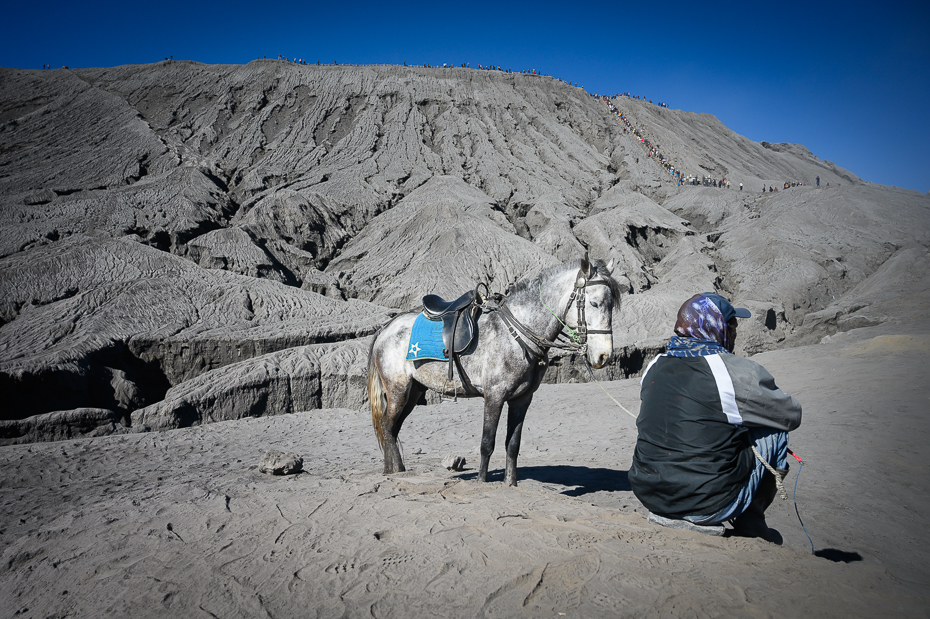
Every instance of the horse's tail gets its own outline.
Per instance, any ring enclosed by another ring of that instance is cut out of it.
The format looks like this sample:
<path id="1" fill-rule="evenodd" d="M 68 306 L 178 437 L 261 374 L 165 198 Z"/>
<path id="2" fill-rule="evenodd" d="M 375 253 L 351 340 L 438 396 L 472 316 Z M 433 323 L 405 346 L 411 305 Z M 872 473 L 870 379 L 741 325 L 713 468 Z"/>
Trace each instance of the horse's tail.
<path id="1" fill-rule="evenodd" d="M 371 410 L 372 422 L 382 452 L 384 447 L 384 438 L 382 422 L 382 418 L 387 407 L 387 398 L 377 365 L 375 360 L 374 347 L 378 337 L 380 330 L 373 337 L 369 354 L 368 367 L 368 392 Z"/>

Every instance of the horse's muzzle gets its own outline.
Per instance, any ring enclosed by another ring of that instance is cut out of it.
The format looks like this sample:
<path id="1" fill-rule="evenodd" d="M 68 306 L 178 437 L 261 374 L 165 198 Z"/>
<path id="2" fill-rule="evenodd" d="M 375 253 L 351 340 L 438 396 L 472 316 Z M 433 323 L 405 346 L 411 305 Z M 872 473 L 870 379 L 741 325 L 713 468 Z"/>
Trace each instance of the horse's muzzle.
<path id="1" fill-rule="evenodd" d="M 593 369 L 599 369 L 605 366 L 609 360 L 611 356 L 609 353 L 600 353 L 592 364 Z"/>

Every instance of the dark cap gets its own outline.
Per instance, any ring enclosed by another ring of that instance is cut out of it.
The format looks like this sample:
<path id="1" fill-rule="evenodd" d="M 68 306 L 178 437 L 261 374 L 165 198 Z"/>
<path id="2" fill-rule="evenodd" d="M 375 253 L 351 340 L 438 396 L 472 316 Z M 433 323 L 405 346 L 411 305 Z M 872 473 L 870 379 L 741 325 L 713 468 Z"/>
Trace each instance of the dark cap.
<path id="1" fill-rule="evenodd" d="M 720 311 L 723 316 L 724 320 L 728 322 L 732 317 L 747 318 L 751 317 L 750 310 L 743 308 L 734 308 L 728 300 L 719 294 L 713 293 L 702 293 L 703 296 L 711 301 Z"/>

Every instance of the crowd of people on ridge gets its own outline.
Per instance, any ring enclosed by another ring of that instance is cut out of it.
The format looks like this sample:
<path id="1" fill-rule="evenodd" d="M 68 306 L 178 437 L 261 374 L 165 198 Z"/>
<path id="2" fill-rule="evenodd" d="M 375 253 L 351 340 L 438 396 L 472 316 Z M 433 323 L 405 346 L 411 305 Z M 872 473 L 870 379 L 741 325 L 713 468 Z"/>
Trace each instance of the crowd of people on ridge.
<path id="1" fill-rule="evenodd" d="M 283 55 L 279 55 L 277 60 L 280 60 L 297 64 L 307 65 L 309 63 L 304 59 L 300 58 L 296 58 L 292 59 Z M 317 61 L 316 65 L 320 65 L 320 61 Z M 337 65 L 338 63 L 333 62 Z"/>
<path id="2" fill-rule="evenodd" d="M 663 102 L 655 103 L 651 100 L 647 100 L 644 96 L 636 95 L 632 95 L 628 92 L 613 95 L 608 97 L 610 99 L 614 99 L 620 97 L 625 97 L 638 100 L 652 104 L 656 105 L 660 107 L 668 108 L 668 104 Z M 596 97 L 599 97 L 599 95 L 592 95 Z"/>
<path id="3" fill-rule="evenodd" d="M 658 145 L 653 145 L 642 131 L 633 126 L 628 117 L 618 110 L 611 100 L 621 97 L 625 97 L 667 108 L 668 104 L 664 102 L 653 103 L 651 99 L 625 92 L 610 96 L 595 94 L 590 96 L 604 101 L 612 113 L 619 117 L 628 132 L 634 135 L 644 148 L 647 156 L 653 159 L 666 170 L 669 175 L 677 181 L 678 186 L 700 186 L 731 189 L 731 182 L 725 178 L 718 179 L 704 175 L 699 179 L 693 174 L 685 175 L 664 155 L 660 152 Z M 536 69 L 527 69 L 515 72 L 520 74 L 552 78 L 572 86 L 584 89 L 580 85 L 544 74 Z M 507 73 L 516 73 L 512 70 L 493 64 L 478 64 L 475 70 L 496 71 Z M 310 64 L 304 59 L 278 55 L 278 60 L 305 65 Z M 409 65 L 425 68 L 454 68 L 453 64 L 445 63 L 434 66 L 429 62 L 421 65 Z M 784 189 L 806 185 L 805 183 L 785 181 Z M 471 68 L 469 62 L 458 64 L 458 68 Z M 768 192 L 778 192 L 778 188 L 769 185 Z M 820 176 L 816 180 L 816 186 L 820 187 Z M 766 193 L 766 185 L 762 186 L 762 192 Z M 168 62 L 173 61 L 173 57 L 164 59 Z M 52 67 L 43 63 L 43 69 Z M 316 65 L 326 64 L 317 60 Z M 743 184 L 739 183 L 739 189 L 743 190 Z M 339 66 L 338 62 L 334 61 L 332 65 Z M 408 66 L 405 60 L 402 66 Z"/>
<path id="4" fill-rule="evenodd" d="M 493 71 L 497 71 L 505 73 L 517 73 L 523 75 L 529 75 L 543 77 L 548 77 L 578 88 L 583 88 L 583 86 L 544 73 L 534 68 L 517 71 L 494 64 L 478 64 L 475 70 Z M 445 63 L 433 65 L 432 63 L 413 64 L 409 65 L 405 60 L 401 66 L 442 69 L 461 68 L 472 68 L 468 62 L 462 63 L 457 66 L 451 63 Z M 293 58 L 283 55 L 278 55 L 277 60 L 305 65 L 312 64 L 301 58 Z M 327 65 L 319 61 L 315 63 L 318 67 Z M 335 67 L 341 64 L 335 61 L 332 63 Z M 362 66 L 360 65 L 355 65 L 343 63 L 346 66 Z M 267 60 L 268 56 L 263 56 L 261 60 Z"/>

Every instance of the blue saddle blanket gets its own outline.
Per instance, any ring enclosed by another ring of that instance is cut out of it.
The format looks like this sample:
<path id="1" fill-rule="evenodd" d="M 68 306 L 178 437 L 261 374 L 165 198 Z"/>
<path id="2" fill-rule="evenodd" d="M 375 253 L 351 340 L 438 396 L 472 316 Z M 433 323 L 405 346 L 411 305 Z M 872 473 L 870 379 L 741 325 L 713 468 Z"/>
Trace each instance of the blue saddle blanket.
<path id="1" fill-rule="evenodd" d="M 442 335 L 443 324 L 442 320 L 430 320 L 422 313 L 417 316 L 412 329 L 406 360 L 432 359 L 443 360 L 448 359 L 443 354 L 444 349 Z"/>

